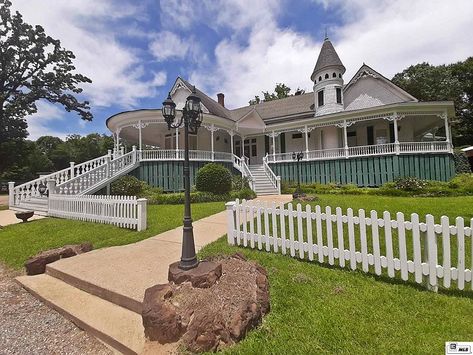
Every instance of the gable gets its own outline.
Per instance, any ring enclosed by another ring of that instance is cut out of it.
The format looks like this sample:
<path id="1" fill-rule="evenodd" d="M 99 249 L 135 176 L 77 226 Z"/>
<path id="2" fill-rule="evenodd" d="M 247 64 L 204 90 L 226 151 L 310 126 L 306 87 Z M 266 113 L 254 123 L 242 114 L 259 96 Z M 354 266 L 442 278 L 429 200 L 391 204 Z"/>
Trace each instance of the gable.
<path id="1" fill-rule="evenodd" d="M 345 110 L 353 110 L 373 107 L 397 103 L 418 101 L 415 98 L 366 65 L 363 65 L 360 69 L 346 86 L 344 89 L 344 102 Z"/>
<path id="2" fill-rule="evenodd" d="M 184 107 L 187 100 L 187 98 L 192 92 L 190 88 L 179 78 L 178 77 L 170 92 L 172 100 L 176 103 L 176 109 L 181 111 Z M 201 107 L 203 112 L 205 113 L 209 113 L 209 111 L 205 105 L 201 101 Z"/>
<path id="3" fill-rule="evenodd" d="M 253 109 L 237 121 L 237 130 L 244 135 L 258 133 L 263 132 L 266 126 L 264 122 L 261 117 L 255 109 Z"/>

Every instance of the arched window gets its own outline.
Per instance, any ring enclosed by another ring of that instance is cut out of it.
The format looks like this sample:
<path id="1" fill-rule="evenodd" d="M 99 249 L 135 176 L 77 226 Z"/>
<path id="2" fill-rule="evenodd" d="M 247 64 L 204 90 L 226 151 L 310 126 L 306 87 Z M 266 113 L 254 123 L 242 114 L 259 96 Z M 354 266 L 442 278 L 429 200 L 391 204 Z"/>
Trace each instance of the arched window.
<path id="1" fill-rule="evenodd" d="M 342 74 L 340 72 L 339 74 L 339 78 L 342 78 Z"/>
<path id="2" fill-rule="evenodd" d="M 333 78 L 336 78 L 336 73 L 334 71 L 333 76 Z"/>
<path id="3" fill-rule="evenodd" d="M 327 74 L 329 73 L 325 74 L 325 79 L 328 79 L 329 78 L 329 74 Z"/>
<path id="4" fill-rule="evenodd" d="M 318 80 L 320 81 L 318 82 L 322 81 L 322 77 L 320 75 Z"/>

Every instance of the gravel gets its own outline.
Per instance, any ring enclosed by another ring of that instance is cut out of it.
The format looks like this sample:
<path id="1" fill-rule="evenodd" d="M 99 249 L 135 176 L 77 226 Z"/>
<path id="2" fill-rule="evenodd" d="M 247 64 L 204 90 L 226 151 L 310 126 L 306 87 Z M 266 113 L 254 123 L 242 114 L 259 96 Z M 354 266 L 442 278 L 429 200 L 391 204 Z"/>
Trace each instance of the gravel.
<path id="1" fill-rule="evenodd" d="M 113 352 L 93 337 L 78 328 L 72 323 L 55 311 L 47 307 L 31 295 L 14 281 L 16 274 L 0 263 L 0 354 L 33 354 L 37 355 L 44 354 L 113 354 Z"/>

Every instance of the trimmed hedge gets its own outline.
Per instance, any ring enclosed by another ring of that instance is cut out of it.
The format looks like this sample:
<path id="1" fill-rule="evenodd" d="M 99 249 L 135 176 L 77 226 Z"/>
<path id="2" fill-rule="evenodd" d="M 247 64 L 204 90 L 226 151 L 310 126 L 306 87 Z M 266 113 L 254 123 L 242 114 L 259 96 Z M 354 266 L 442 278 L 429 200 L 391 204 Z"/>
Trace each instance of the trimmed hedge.
<path id="1" fill-rule="evenodd" d="M 196 190 L 203 192 L 208 192 L 216 194 L 226 194 L 230 192 L 232 188 L 232 175 L 230 171 L 222 165 L 214 163 L 209 163 L 204 166 L 198 170 L 196 177 Z"/>
<path id="2" fill-rule="evenodd" d="M 207 192 L 191 192 L 191 203 L 214 202 L 226 202 L 231 201 L 237 199 L 244 199 L 248 200 L 256 197 L 256 194 L 250 189 L 243 189 L 239 191 L 233 191 L 229 193 L 225 194 L 215 194 Z M 149 204 L 183 204 L 185 200 L 184 193 L 165 193 L 163 194 L 155 194 L 147 197 Z"/>
<path id="3" fill-rule="evenodd" d="M 147 185 L 142 181 L 133 176 L 129 175 L 125 175 L 115 180 L 117 181 L 112 182 L 111 187 L 111 194 L 116 195 L 137 196 L 141 194 Z"/>

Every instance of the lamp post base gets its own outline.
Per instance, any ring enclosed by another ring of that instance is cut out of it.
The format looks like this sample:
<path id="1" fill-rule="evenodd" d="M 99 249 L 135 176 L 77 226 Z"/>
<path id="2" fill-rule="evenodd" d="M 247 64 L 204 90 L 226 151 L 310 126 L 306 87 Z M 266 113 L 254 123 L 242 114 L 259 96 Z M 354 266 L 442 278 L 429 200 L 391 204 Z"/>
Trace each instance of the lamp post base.
<path id="1" fill-rule="evenodd" d="M 180 266 L 180 262 L 175 262 L 169 266 L 168 277 L 168 281 L 176 284 L 180 284 L 184 282 L 191 282 L 193 287 L 202 288 L 207 288 L 211 286 L 219 279 L 222 274 L 222 267 L 221 263 L 219 263 L 208 261 L 201 261 L 197 266 L 187 270 L 182 269 Z"/>

